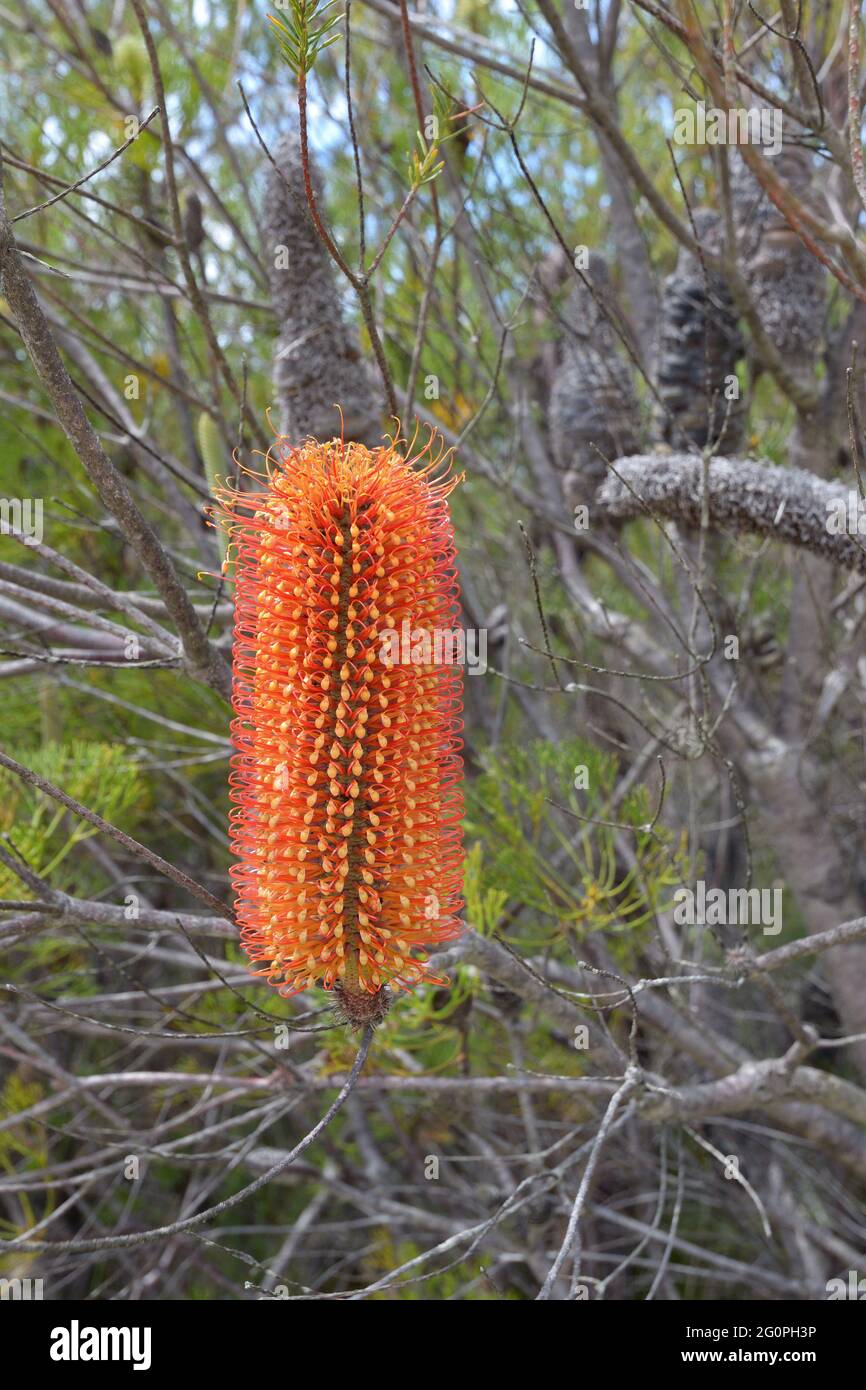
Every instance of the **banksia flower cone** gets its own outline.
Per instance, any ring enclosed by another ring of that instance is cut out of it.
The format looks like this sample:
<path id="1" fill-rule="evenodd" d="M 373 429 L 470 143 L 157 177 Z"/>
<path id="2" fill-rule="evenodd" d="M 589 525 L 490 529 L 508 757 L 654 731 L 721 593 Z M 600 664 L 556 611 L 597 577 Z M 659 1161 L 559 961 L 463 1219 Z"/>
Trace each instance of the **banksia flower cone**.
<path id="1" fill-rule="evenodd" d="M 319 985 L 336 991 L 343 1016 L 355 1024 L 380 1019 L 394 990 L 431 979 L 423 948 L 458 934 L 462 879 L 461 672 L 457 666 L 394 659 L 394 633 L 454 631 L 458 621 L 455 551 L 446 498 L 455 484 L 428 446 L 417 458 L 406 457 L 397 443 L 371 450 L 355 442 L 309 440 L 297 449 L 280 439 L 268 456 L 259 492 L 220 488 L 221 522 L 232 538 L 228 561 L 236 582 L 231 840 L 238 861 L 232 869 L 242 941 L 252 961 L 285 996 Z"/>

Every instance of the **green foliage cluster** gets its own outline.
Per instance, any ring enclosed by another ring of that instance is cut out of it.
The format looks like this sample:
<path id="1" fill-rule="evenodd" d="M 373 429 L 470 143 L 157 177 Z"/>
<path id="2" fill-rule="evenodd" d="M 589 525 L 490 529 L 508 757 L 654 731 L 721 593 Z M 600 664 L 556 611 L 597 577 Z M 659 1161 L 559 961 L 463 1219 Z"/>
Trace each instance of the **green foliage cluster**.
<path id="1" fill-rule="evenodd" d="M 12 845 L 27 865 L 57 889 L 80 883 L 81 864 L 69 861 L 78 847 L 97 833 L 92 825 L 70 814 L 61 804 L 0 768 L 0 833 Z M 121 746 L 73 739 L 63 743 L 47 743 L 29 755 L 29 769 L 110 822 L 122 826 L 132 810 L 141 811 L 142 785 L 138 769 Z M 0 865 L 0 898 L 27 897 L 29 892 L 11 870 Z"/>
<path id="2" fill-rule="evenodd" d="M 672 888 L 681 883 L 685 866 L 684 844 L 673 844 L 671 832 L 653 823 L 648 790 L 643 784 L 632 787 L 612 813 L 611 802 L 618 778 L 618 759 L 577 736 L 555 745 L 538 740 L 487 754 L 482 772 L 469 786 L 467 834 L 476 840 L 467 862 L 467 916 L 488 933 L 516 921 L 521 944 L 532 950 L 548 947 L 568 937 L 603 930 L 607 937 L 632 937 L 642 943 L 658 912 L 669 905 Z M 616 837 L 623 832 L 633 841 L 634 864 L 624 871 Z"/>

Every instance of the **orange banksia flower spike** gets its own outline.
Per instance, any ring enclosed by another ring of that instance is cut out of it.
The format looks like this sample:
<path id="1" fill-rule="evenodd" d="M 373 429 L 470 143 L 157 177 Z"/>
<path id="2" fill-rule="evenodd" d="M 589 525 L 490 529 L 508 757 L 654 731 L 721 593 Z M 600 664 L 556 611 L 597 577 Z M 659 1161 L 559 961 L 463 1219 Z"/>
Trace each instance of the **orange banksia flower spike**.
<path id="1" fill-rule="evenodd" d="M 231 868 L 243 945 L 262 973 L 287 996 L 317 985 L 334 990 L 343 1016 L 356 1024 L 383 1018 L 393 991 L 431 979 L 423 948 L 458 934 L 462 883 L 462 670 L 431 658 L 437 643 L 408 644 L 399 634 L 455 632 L 459 627 L 455 547 L 446 498 L 455 484 L 447 461 L 427 447 L 413 458 L 399 440 L 371 450 L 355 442 L 309 440 L 297 449 L 278 438 L 255 491 L 219 488 L 220 520 L 231 536 L 228 566 L 236 582 L 231 840 L 238 862 Z"/>

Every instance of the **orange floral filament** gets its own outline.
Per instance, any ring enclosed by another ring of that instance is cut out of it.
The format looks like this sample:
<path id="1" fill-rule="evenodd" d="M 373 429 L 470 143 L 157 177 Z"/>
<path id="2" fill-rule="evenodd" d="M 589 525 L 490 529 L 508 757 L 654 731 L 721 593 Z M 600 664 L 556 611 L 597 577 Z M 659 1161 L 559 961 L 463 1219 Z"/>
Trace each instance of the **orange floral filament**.
<path id="1" fill-rule="evenodd" d="M 456 482 L 429 447 L 412 459 L 395 442 L 372 451 L 357 443 L 308 441 L 296 449 L 280 438 L 268 456 L 260 492 L 219 489 L 223 523 L 232 535 L 236 592 L 231 838 L 237 861 L 232 870 L 242 940 L 249 957 L 284 995 L 320 985 L 340 992 L 349 1017 L 374 1017 L 385 986 L 408 988 L 430 977 L 423 948 L 457 935 L 462 902 L 461 673 L 459 666 L 388 660 L 386 634 L 406 624 L 429 633 L 457 629 L 459 608 L 453 533 L 446 499 Z"/>

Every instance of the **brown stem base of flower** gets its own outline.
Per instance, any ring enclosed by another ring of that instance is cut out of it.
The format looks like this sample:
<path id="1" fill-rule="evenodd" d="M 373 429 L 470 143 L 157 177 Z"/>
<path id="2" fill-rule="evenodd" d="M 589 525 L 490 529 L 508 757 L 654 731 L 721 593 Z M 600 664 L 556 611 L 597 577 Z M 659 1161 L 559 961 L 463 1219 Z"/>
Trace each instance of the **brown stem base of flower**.
<path id="1" fill-rule="evenodd" d="M 383 1022 L 394 1000 L 390 990 L 382 988 L 374 993 L 337 983 L 333 988 L 334 1002 L 334 1011 L 339 1021 L 357 1029 L 369 1026 L 376 1027 Z"/>

